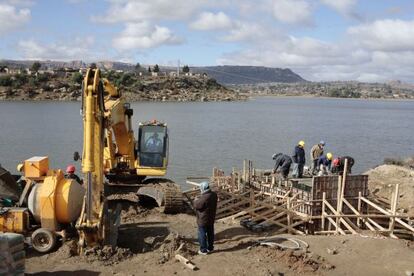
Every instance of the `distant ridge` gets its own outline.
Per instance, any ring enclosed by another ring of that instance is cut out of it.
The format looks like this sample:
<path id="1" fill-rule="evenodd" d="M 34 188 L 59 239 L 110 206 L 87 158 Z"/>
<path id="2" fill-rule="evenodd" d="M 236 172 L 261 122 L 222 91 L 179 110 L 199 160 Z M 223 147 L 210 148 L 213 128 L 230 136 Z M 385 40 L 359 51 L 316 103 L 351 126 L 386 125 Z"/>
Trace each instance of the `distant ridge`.
<path id="1" fill-rule="evenodd" d="M 307 82 L 301 76 L 295 73 L 291 69 L 274 68 L 258 66 L 241 66 L 226 65 L 222 66 L 218 66 L 196 67 L 191 70 L 202 73 L 207 73 L 211 77 L 215 79 L 222 84 L 246 84 L 269 83 L 288 83 Z"/>
<path id="2" fill-rule="evenodd" d="M 223 66 L 206 66 L 194 67 L 190 66 L 191 71 L 195 73 L 205 73 L 209 76 L 217 80 L 218 83 L 226 85 L 232 84 L 236 85 L 243 84 L 274 83 L 293 83 L 308 82 L 290 69 L 275 68 L 259 66 L 249 66 L 225 65 Z M 38 62 L 40 62 L 43 68 L 54 69 L 62 68 L 66 67 L 75 68 L 87 67 L 89 63 L 80 60 L 68 61 L 59 61 L 43 60 Z M 97 67 L 109 70 L 118 70 L 131 71 L 135 69 L 135 64 L 113 61 L 96 61 Z M 26 68 L 31 66 L 36 60 L 0 60 L 0 65 L 18 68 Z M 175 67 L 167 66 L 160 66 L 161 71 L 169 72 L 177 70 Z M 142 68 L 146 69 L 148 65 L 141 64 Z"/>

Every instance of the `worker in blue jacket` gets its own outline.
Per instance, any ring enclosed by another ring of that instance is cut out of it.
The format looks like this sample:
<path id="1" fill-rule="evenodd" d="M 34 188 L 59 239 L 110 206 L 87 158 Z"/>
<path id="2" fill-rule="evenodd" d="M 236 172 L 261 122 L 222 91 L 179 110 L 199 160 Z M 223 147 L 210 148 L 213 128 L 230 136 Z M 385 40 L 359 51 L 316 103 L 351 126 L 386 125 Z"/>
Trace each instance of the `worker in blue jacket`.
<path id="1" fill-rule="evenodd" d="M 292 157 L 294 163 L 293 172 L 292 176 L 298 178 L 302 178 L 303 176 L 303 171 L 305 163 L 306 163 L 304 145 L 305 147 L 305 142 L 302 140 L 295 146 L 294 153 Z"/>
<path id="2" fill-rule="evenodd" d="M 327 175 L 329 174 L 331 170 L 331 166 L 333 157 L 333 154 L 329 152 L 325 155 L 323 155 L 319 158 L 317 163 L 318 173 L 319 176 L 323 175 Z"/>

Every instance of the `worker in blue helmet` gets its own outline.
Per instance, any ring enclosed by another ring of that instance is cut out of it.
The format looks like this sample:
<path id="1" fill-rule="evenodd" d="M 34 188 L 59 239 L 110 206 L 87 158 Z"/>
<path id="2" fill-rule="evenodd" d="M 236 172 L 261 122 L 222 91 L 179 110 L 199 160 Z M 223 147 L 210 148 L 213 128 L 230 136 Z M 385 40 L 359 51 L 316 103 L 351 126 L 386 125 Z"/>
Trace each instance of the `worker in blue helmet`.
<path id="1" fill-rule="evenodd" d="M 202 182 L 200 185 L 201 196 L 195 200 L 193 205 L 196 211 L 198 230 L 198 237 L 200 248 L 198 254 L 202 255 L 206 255 L 214 250 L 214 225 L 216 213 L 217 203 L 217 194 L 211 190 L 210 186 L 208 182 Z"/>

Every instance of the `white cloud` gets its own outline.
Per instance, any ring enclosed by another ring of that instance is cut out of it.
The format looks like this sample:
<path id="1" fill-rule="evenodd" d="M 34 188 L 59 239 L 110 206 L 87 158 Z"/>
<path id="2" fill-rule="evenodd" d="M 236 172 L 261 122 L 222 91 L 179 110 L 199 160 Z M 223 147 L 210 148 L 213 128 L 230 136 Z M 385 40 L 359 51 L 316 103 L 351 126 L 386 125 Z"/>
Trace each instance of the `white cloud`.
<path id="1" fill-rule="evenodd" d="M 95 58 L 101 54 L 97 49 L 93 49 L 94 39 L 95 38 L 89 37 L 85 39 L 81 38 L 75 38 L 69 43 L 65 41 L 60 42 L 56 42 L 48 44 L 43 44 L 36 41 L 32 39 L 26 40 L 20 40 L 17 45 L 17 49 L 21 54 L 24 58 L 28 59 L 37 60 L 78 60 L 83 59 L 90 60 Z"/>
<path id="2" fill-rule="evenodd" d="M 345 15 L 350 15 L 353 11 L 354 8 L 357 3 L 357 0 L 321 0 L 322 3 L 330 7 L 339 13 Z"/>
<path id="3" fill-rule="evenodd" d="M 19 9 L 11 5 L 3 3 L 0 3 L 0 35 L 2 35 L 10 32 L 20 27 L 29 21 L 31 17 L 31 13 L 29 9 L 25 8 Z"/>
<path id="4" fill-rule="evenodd" d="M 105 16 L 92 16 L 93 21 L 112 23 L 119 22 L 140 22 L 144 20 L 183 20 L 187 19 L 197 11 L 202 6 L 208 2 L 207 0 L 187 1 L 189 0 L 150 0 L 152 1 L 144 0 L 112 0 Z"/>
<path id="5" fill-rule="evenodd" d="M 205 12 L 201 13 L 198 19 L 190 24 L 191 29 L 202 30 L 217 30 L 222 29 L 231 28 L 233 24 L 232 20 L 224 13 L 222 12 L 215 13 L 209 12 Z"/>
<path id="6" fill-rule="evenodd" d="M 414 21 L 408 21 L 387 19 L 385 20 L 380 20 L 370 23 L 349 28 L 347 32 L 353 39 L 357 43 L 362 46 L 372 50 L 393 51 L 414 51 Z"/>
<path id="7" fill-rule="evenodd" d="M 153 26 L 147 22 L 141 22 L 139 23 L 126 23 L 125 28 L 119 35 L 113 39 L 113 45 L 116 49 L 121 50 L 144 49 L 152 48 L 157 47 L 162 45 L 173 44 L 178 44 L 182 42 L 182 40 L 173 34 L 168 28 L 159 26 Z"/>
<path id="8" fill-rule="evenodd" d="M 278 20 L 284 23 L 293 24 L 307 24 L 312 22 L 312 8 L 309 2 L 302 0 L 273 0 L 273 16 Z"/>
<path id="9" fill-rule="evenodd" d="M 259 39 L 263 36 L 267 36 L 270 35 L 270 31 L 264 30 L 262 28 L 259 24 L 247 22 L 243 22 L 239 21 L 235 22 L 233 28 L 230 29 L 228 33 L 221 37 L 222 41 L 235 42 L 247 42 Z"/>

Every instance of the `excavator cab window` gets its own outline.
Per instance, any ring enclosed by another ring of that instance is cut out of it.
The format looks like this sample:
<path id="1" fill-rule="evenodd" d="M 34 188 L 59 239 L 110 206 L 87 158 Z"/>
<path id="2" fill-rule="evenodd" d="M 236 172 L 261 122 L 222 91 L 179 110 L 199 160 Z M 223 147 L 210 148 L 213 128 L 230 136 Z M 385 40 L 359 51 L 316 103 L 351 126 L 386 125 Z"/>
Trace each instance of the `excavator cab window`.
<path id="1" fill-rule="evenodd" d="M 167 154 L 167 144 L 168 146 L 167 137 L 168 139 L 166 126 L 145 125 L 140 127 L 138 140 L 139 142 L 139 161 L 141 166 L 150 167 L 164 167 L 164 159 Z"/>

